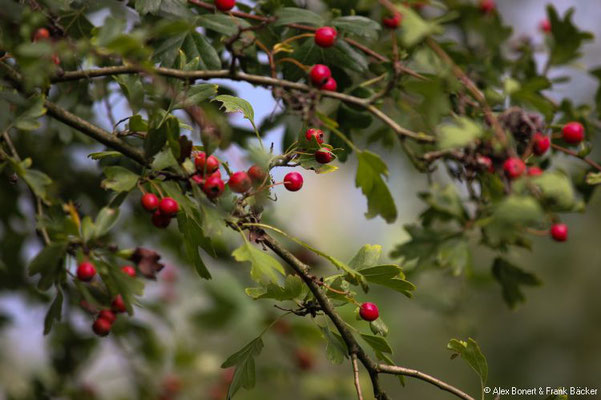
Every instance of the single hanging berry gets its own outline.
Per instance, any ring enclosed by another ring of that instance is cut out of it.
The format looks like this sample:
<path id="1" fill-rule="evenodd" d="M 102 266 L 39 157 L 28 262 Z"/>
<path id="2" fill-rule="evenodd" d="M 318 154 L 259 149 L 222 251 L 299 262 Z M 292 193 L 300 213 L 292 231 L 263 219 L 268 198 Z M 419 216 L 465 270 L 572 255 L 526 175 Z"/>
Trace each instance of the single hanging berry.
<path id="1" fill-rule="evenodd" d="M 239 171 L 232 174 L 228 182 L 228 185 L 233 192 L 238 193 L 245 193 L 251 188 L 252 184 L 251 180 L 247 173 L 243 171 Z"/>
<path id="2" fill-rule="evenodd" d="M 336 40 L 337 36 L 337 32 L 335 28 L 327 26 L 325 26 L 317 29 L 315 33 L 315 39 L 314 37 L 315 42 L 318 46 L 326 48 L 333 46 Z"/>
<path id="3" fill-rule="evenodd" d="M 157 196 L 151 193 L 145 193 L 141 198 L 141 204 L 143 208 L 147 211 L 152 212 L 158 209 L 159 205 L 159 200 Z"/>
<path id="4" fill-rule="evenodd" d="M 567 240 L 568 232 L 568 228 L 566 224 L 558 223 L 553 225 L 552 226 L 550 230 L 551 237 L 556 241 L 560 242 L 564 242 Z"/>
<path id="5" fill-rule="evenodd" d="M 379 316 L 379 312 L 378 308 L 375 304 L 370 302 L 366 302 L 366 303 L 361 304 L 359 312 L 361 318 L 366 321 L 371 321 L 369 322 L 376 320 Z"/>
<path id="6" fill-rule="evenodd" d="M 293 192 L 297 191 L 301 189 L 303 185 L 303 178 L 301 174 L 297 172 L 291 172 L 287 174 L 286 174 L 284 178 L 284 185 L 286 189 Z"/>
<path id="7" fill-rule="evenodd" d="M 78 265 L 76 272 L 77 278 L 81 281 L 87 282 L 91 281 L 94 277 L 96 273 L 95 265 L 88 261 L 84 261 Z"/>

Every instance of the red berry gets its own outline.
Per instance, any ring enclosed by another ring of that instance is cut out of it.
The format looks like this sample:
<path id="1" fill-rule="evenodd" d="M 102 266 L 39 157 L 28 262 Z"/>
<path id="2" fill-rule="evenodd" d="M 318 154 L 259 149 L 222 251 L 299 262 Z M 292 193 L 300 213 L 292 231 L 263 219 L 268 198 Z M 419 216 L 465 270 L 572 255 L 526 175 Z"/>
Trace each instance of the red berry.
<path id="1" fill-rule="evenodd" d="M 217 9 L 224 12 L 227 11 L 231 10 L 236 5 L 236 1 L 234 0 L 215 0 L 215 5 Z"/>
<path id="2" fill-rule="evenodd" d="M 477 163 L 484 169 L 489 172 L 494 172 L 494 168 L 493 163 L 490 157 L 481 155 L 477 155 Z"/>
<path id="3" fill-rule="evenodd" d="M 551 142 L 550 138 L 549 137 L 544 135 L 540 132 L 536 132 L 533 136 L 533 150 L 536 155 L 542 155 L 549 149 Z"/>
<path id="4" fill-rule="evenodd" d="M 382 20 L 383 25 L 391 29 L 395 29 L 399 27 L 401 23 L 402 19 L 402 14 L 398 13 L 400 12 L 395 12 L 394 15 L 388 16 L 383 17 Z"/>
<path id="5" fill-rule="evenodd" d="M 116 313 L 122 313 L 126 312 L 126 308 L 123 299 L 121 295 L 117 295 L 113 300 L 111 304 L 111 310 Z"/>
<path id="6" fill-rule="evenodd" d="M 212 199 L 220 196 L 223 192 L 225 188 L 224 183 L 220 177 L 216 176 L 211 176 L 207 178 L 203 186 L 203 191 L 208 197 Z"/>
<path id="7" fill-rule="evenodd" d="M 539 24 L 539 29 L 544 33 L 550 33 L 551 31 L 551 22 L 547 19 L 543 19 Z"/>
<path id="8" fill-rule="evenodd" d="M 310 71 L 310 77 L 313 84 L 318 87 L 324 84 L 331 76 L 331 72 L 328 66 L 321 64 L 315 64 Z"/>
<path id="9" fill-rule="evenodd" d="M 99 318 L 94 321 L 92 328 L 94 333 L 99 336 L 103 337 L 108 335 L 110 331 L 112 323 L 107 320 L 102 318 Z"/>
<path id="10" fill-rule="evenodd" d="M 251 179 L 245 171 L 239 171 L 232 174 L 229 179 L 228 185 L 233 192 L 240 193 L 244 193 L 250 189 L 252 185 Z"/>
<path id="11" fill-rule="evenodd" d="M 496 7 L 494 0 L 481 0 L 479 4 L 479 7 L 480 11 L 486 14 L 492 13 L 495 9 Z"/>
<path id="12" fill-rule="evenodd" d="M 151 220 L 154 226 L 158 228 L 165 228 L 170 224 L 171 218 L 170 216 L 162 214 L 161 212 L 157 210 L 153 214 L 151 218 Z"/>
<path id="13" fill-rule="evenodd" d="M 337 36 L 337 32 L 335 28 L 327 26 L 325 26 L 317 29 L 315 33 L 315 42 L 318 46 L 323 47 L 331 47 L 335 43 Z"/>
<path id="14" fill-rule="evenodd" d="M 51 57 L 52 62 L 56 65 L 60 65 L 61 61 L 60 60 L 60 56 L 59 58 L 58 54 L 54 53 Z"/>
<path id="15" fill-rule="evenodd" d="M 248 173 L 249 176 L 251 180 L 254 184 L 260 184 L 264 182 L 267 175 L 264 170 L 257 165 L 254 165 L 249 168 Z"/>
<path id="16" fill-rule="evenodd" d="M 333 154 L 328 148 L 324 147 L 319 149 L 319 150 L 315 152 L 315 160 L 318 162 L 322 164 L 326 164 L 332 161 L 334 157 L 333 158 Z"/>
<path id="17" fill-rule="evenodd" d="M 297 349 L 295 352 L 296 363 L 299 369 L 306 371 L 311 370 L 314 366 L 314 358 L 312 354 L 306 350 L 302 349 Z"/>
<path id="18" fill-rule="evenodd" d="M 543 171 L 541 168 L 534 166 L 527 169 L 527 175 L 532 177 L 536 176 L 540 176 L 543 172 Z"/>
<path id="19" fill-rule="evenodd" d="M 567 225 L 560 223 L 553 225 L 552 226 L 550 230 L 551 237 L 556 241 L 561 242 L 567 241 L 568 229 Z"/>
<path id="20" fill-rule="evenodd" d="M 360 313 L 361 318 L 366 321 L 371 321 L 369 322 L 376 320 L 379 316 L 379 312 L 378 308 L 375 304 L 370 302 L 366 302 L 366 303 L 361 304 L 359 313 Z"/>
<path id="21" fill-rule="evenodd" d="M 526 170 L 526 166 L 523 161 L 519 158 L 515 157 L 511 157 L 506 160 L 503 165 L 503 169 L 508 177 L 512 179 L 517 178 L 523 174 Z"/>
<path id="22" fill-rule="evenodd" d="M 159 206 L 159 201 L 158 197 L 154 194 L 150 193 L 147 193 L 142 196 L 141 201 L 142 207 L 146 210 L 150 212 L 156 211 Z"/>
<path id="23" fill-rule="evenodd" d="M 103 319 L 107 321 L 111 324 L 116 320 L 116 316 L 111 310 L 105 309 L 103 310 L 101 310 L 98 315 L 98 319 Z"/>
<path id="24" fill-rule="evenodd" d="M 203 175 L 199 173 L 197 174 L 196 174 L 191 177 L 194 182 L 199 185 L 204 185 L 205 179 Z M 221 172 L 218 170 L 209 175 L 209 177 L 214 176 L 221 178 Z"/>
<path id="25" fill-rule="evenodd" d="M 170 197 L 166 197 L 162 199 L 161 200 L 159 204 L 159 209 L 160 213 L 166 216 L 172 217 L 176 215 L 179 210 L 179 206 L 177 202 L 177 201 Z"/>
<path id="26" fill-rule="evenodd" d="M 123 272 L 133 278 L 137 277 L 136 276 L 136 271 L 134 267 L 130 265 L 126 265 L 126 266 L 121 267 L 122 272 Z"/>
<path id="27" fill-rule="evenodd" d="M 565 124 L 562 130 L 562 133 L 564 141 L 571 144 L 577 144 L 581 142 L 584 138 L 584 128 L 582 124 L 578 122 L 570 122 Z"/>
<path id="28" fill-rule="evenodd" d="M 305 133 L 305 137 L 307 141 L 312 141 L 314 137 L 318 144 L 322 144 L 324 141 L 324 134 L 322 130 L 314 128 L 309 128 Z"/>
<path id="29" fill-rule="evenodd" d="M 87 282 L 92 280 L 96 273 L 96 270 L 94 266 L 91 262 L 87 261 L 86 261 L 79 264 L 77 269 L 76 272 L 77 277 L 79 280 Z"/>
<path id="30" fill-rule="evenodd" d="M 327 81 L 319 88 L 322 90 L 335 92 L 337 89 L 337 84 L 336 80 L 332 77 L 331 77 L 327 79 Z"/>
<path id="31" fill-rule="evenodd" d="M 297 172 L 291 172 L 287 174 L 286 174 L 284 178 L 284 185 L 286 189 L 293 192 L 297 191 L 301 189 L 303 185 L 303 178 L 301 174 Z"/>
<path id="32" fill-rule="evenodd" d="M 202 174 L 211 174 L 218 170 L 219 166 L 219 161 L 216 157 L 212 155 L 207 158 L 205 152 L 199 152 L 195 158 L 195 166 L 198 171 Z"/>
<path id="33" fill-rule="evenodd" d="M 50 38 L 50 32 L 45 28 L 38 28 L 34 34 L 33 39 L 34 42 L 44 40 L 46 40 Z"/>

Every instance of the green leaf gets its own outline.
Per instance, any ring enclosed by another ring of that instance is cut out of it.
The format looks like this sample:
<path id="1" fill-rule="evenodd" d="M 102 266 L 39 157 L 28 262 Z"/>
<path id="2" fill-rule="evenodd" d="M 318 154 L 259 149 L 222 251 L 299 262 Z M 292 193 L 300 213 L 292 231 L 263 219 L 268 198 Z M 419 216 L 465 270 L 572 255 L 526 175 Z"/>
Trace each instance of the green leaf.
<path id="1" fill-rule="evenodd" d="M 304 288 L 303 283 L 300 277 L 295 275 L 287 275 L 283 287 L 273 283 L 269 283 L 263 287 L 258 287 L 246 288 L 245 293 L 254 299 L 273 299 L 281 301 L 290 300 L 297 298 L 301 296 Z"/>
<path id="2" fill-rule="evenodd" d="M 345 358 L 348 358 L 348 354 L 347 347 L 345 343 L 340 336 L 333 332 L 326 326 L 319 326 L 323 336 L 326 341 L 326 356 L 331 363 L 335 364 L 339 364 L 343 362 Z"/>
<path id="3" fill-rule="evenodd" d="M 241 112 L 244 116 L 244 118 L 248 119 L 256 131 L 256 126 L 254 120 L 254 111 L 252 105 L 247 101 L 238 97 L 233 96 L 229 95 L 221 95 L 216 97 L 211 101 L 218 101 L 222 103 L 221 109 L 222 107 L 226 113 Z"/>
<path id="4" fill-rule="evenodd" d="M 38 197 L 47 202 L 49 201 L 47 194 L 47 188 L 52 184 L 52 180 L 44 173 L 40 171 L 31 169 L 26 169 L 21 176 L 23 179 L 35 194 Z"/>
<path id="5" fill-rule="evenodd" d="M 213 46 L 207 41 L 206 37 L 193 30 L 187 30 L 187 31 L 167 37 L 157 44 L 153 58 L 161 63 L 164 67 L 174 67 L 177 58 L 182 52 L 188 60 L 198 60 L 198 69 L 205 70 L 216 70 L 221 68 L 221 61 L 217 52 Z M 229 16 L 223 15 L 214 15 L 208 14 L 197 18 L 201 22 L 207 20 L 221 19 L 224 18 L 229 20 L 227 28 L 233 35 L 237 29 L 232 23 Z"/>
<path id="6" fill-rule="evenodd" d="M 370 329 L 375 335 L 379 335 L 385 337 L 389 334 L 389 330 L 387 326 L 380 317 L 377 319 L 369 322 Z"/>
<path id="7" fill-rule="evenodd" d="M 365 216 L 369 219 L 373 218 L 378 215 L 383 217 L 387 223 L 391 223 L 395 221 L 397 216 L 397 210 L 387 185 L 382 178 L 382 175 L 388 177 L 388 170 L 386 165 L 378 155 L 365 150 L 357 153 L 358 165 L 355 183 L 356 187 L 360 187 L 368 202 L 368 210 Z"/>
<path id="8" fill-rule="evenodd" d="M 95 228 L 94 237 L 98 238 L 104 235 L 110 231 L 118 221 L 119 213 L 119 209 L 105 207 L 100 210 L 97 216 L 95 222 Z"/>
<path id="9" fill-rule="evenodd" d="M 62 311 L 63 295 L 61 290 L 57 286 L 57 292 L 56 296 L 49 309 L 45 317 L 44 322 L 44 335 L 46 335 L 50 332 L 55 321 L 61 321 Z"/>
<path id="10" fill-rule="evenodd" d="M 547 12 L 551 27 L 552 40 L 551 41 L 551 53 L 548 61 L 550 65 L 561 65 L 569 63 L 573 61 L 581 56 L 581 48 L 584 43 L 593 39 L 594 37 L 590 32 L 580 31 L 572 21 L 574 10 L 573 8 L 568 9 L 562 20 L 552 5 L 547 5 Z"/>
<path id="11" fill-rule="evenodd" d="M 39 118 L 46 114 L 46 110 L 44 107 L 44 96 L 40 95 L 34 95 L 28 99 L 26 103 L 16 109 L 14 112 L 15 119 L 13 121 L 13 125 L 17 128 L 23 130 L 33 130 L 38 129 L 41 125 L 39 121 Z"/>
<path id="12" fill-rule="evenodd" d="M 331 24 L 338 29 L 369 40 L 373 40 L 377 39 L 381 26 L 372 19 L 361 16 L 345 16 L 336 18 L 331 21 Z"/>
<path id="13" fill-rule="evenodd" d="M 547 172 L 531 180 L 541 189 L 543 200 L 543 204 L 547 205 L 551 210 L 559 212 L 562 211 L 569 211 L 573 209 L 576 203 L 576 199 L 571 179 L 563 173 L 558 171 L 551 172 Z"/>
<path id="14" fill-rule="evenodd" d="M 227 36 L 233 35 L 237 33 L 239 28 L 246 28 L 251 25 L 246 20 L 229 15 L 218 13 L 214 14 L 205 14 L 197 17 L 194 21 L 196 25 L 209 29 Z"/>
<path id="15" fill-rule="evenodd" d="M 520 269 L 504 259 L 499 257 L 494 260 L 492 271 L 495 279 L 501 284 L 502 288 L 503 297 L 509 307 L 513 309 L 516 308 L 519 303 L 523 303 L 525 300 L 525 296 L 521 290 L 521 286 L 539 286 L 541 283 L 539 279 L 533 274 Z"/>
<path id="16" fill-rule="evenodd" d="M 601 184 L 601 172 L 591 172 L 587 174 L 585 179 L 587 184 L 590 185 L 597 185 Z"/>
<path id="17" fill-rule="evenodd" d="M 207 279 L 211 279 L 211 275 L 201 257 L 199 252 L 199 248 L 202 247 L 202 241 L 206 239 L 202 230 L 201 226 L 196 223 L 193 219 L 188 218 L 184 212 L 180 212 L 177 216 L 178 225 L 184 245 L 185 253 L 188 262 L 194 265 L 196 271 L 201 278 Z"/>
<path id="18" fill-rule="evenodd" d="M 231 254 L 238 262 L 242 262 L 246 261 L 251 263 L 251 275 L 252 279 L 259 283 L 277 283 L 279 279 L 278 273 L 285 275 L 284 269 L 278 261 L 265 252 L 258 249 L 253 246 L 248 242 L 246 242 Z"/>
<path id="19" fill-rule="evenodd" d="M 141 115 L 137 114 L 129 118 L 128 122 L 129 130 L 139 132 L 147 132 L 148 130 L 148 121 L 144 119 Z"/>
<path id="20" fill-rule="evenodd" d="M 366 244 L 361 248 L 348 264 L 350 268 L 357 270 L 370 267 L 376 265 L 381 256 L 382 248 L 380 245 L 372 245 Z"/>
<path id="21" fill-rule="evenodd" d="M 371 335 L 362 333 L 361 336 L 366 343 L 376 351 L 384 353 L 392 354 L 393 350 L 388 343 L 387 340 L 380 336 Z"/>
<path id="22" fill-rule="evenodd" d="M 129 315 L 133 315 L 133 309 L 132 304 L 134 300 L 134 296 L 139 296 L 143 294 L 144 290 L 144 284 L 143 280 L 130 277 L 129 275 L 123 273 L 120 268 L 116 268 L 115 266 L 102 261 L 98 261 L 98 271 L 103 281 L 109 289 L 111 296 L 121 295 Z"/>
<path id="23" fill-rule="evenodd" d="M 135 115 L 144 105 L 145 94 L 141 79 L 138 75 L 114 75 L 113 78 L 119 85 L 123 93 L 127 99 L 131 109 Z"/>
<path id="24" fill-rule="evenodd" d="M 116 157 L 121 157 L 124 155 L 120 152 L 116 151 L 104 151 L 100 152 L 95 152 L 88 154 L 88 157 L 94 160 L 101 160 L 105 158 Z"/>
<path id="25" fill-rule="evenodd" d="M 129 192 L 136 186 L 139 176 L 133 172 L 121 166 L 110 166 L 103 169 L 106 177 L 101 183 L 101 186 L 106 190 L 112 190 L 118 192 Z"/>
<path id="26" fill-rule="evenodd" d="M 428 36 L 441 33 L 443 30 L 435 21 L 425 20 L 415 11 L 411 8 L 400 5 L 396 5 L 397 8 L 403 16 L 401 36 L 402 41 L 405 46 L 411 47 L 417 44 Z"/>
<path id="27" fill-rule="evenodd" d="M 264 346 L 263 343 L 262 338 L 259 336 L 237 352 L 233 354 L 222 364 L 221 368 L 227 368 L 235 366 L 235 370 L 233 378 L 228 390 L 227 399 L 231 399 L 238 390 L 242 387 L 249 390 L 255 386 L 255 359 L 261 352 Z"/>
<path id="28" fill-rule="evenodd" d="M 458 193 L 455 185 L 450 184 L 443 187 L 436 183 L 434 183 L 428 192 L 423 192 L 419 194 L 419 197 L 429 205 L 438 213 L 458 220 L 462 222 L 468 218 L 468 214 Z"/>
<path id="29" fill-rule="evenodd" d="M 482 137 L 484 132 L 481 126 L 472 120 L 466 117 L 456 117 L 454 123 L 447 123 L 443 124 L 438 127 L 438 146 L 440 149 L 459 148 L 465 147 Z"/>
<path id="30" fill-rule="evenodd" d="M 38 283 L 38 288 L 41 290 L 48 290 L 57 279 L 62 271 L 64 258 L 65 257 L 68 244 L 67 242 L 56 241 L 51 243 L 42 249 L 31 262 L 28 269 L 29 276 L 40 275 L 40 279 Z"/>
<path id="31" fill-rule="evenodd" d="M 480 378 L 482 393 L 482 399 L 484 399 L 484 389 L 488 376 L 488 367 L 486 359 L 482 353 L 476 341 L 471 338 L 468 338 L 467 342 L 455 339 L 451 339 L 446 347 L 455 353 L 454 356 L 460 355 L 477 374 Z"/>
<path id="32" fill-rule="evenodd" d="M 182 101 L 179 102 L 172 108 L 177 109 L 184 108 L 199 105 L 203 102 L 217 93 L 218 85 L 214 84 L 198 84 L 190 87 L 187 91 Z"/>
<path id="33" fill-rule="evenodd" d="M 384 286 L 396 291 L 410 298 L 413 297 L 413 291 L 417 288 L 412 283 L 406 280 L 404 274 L 399 266 L 391 264 L 384 265 L 379 265 L 362 269 L 359 270 L 368 282 Z"/>
<path id="34" fill-rule="evenodd" d="M 276 11 L 275 15 L 277 18 L 273 25 L 275 27 L 283 26 L 289 24 L 304 24 L 320 26 L 326 25 L 324 19 L 319 15 L 309 10 L 300 8 L 292 7 L 283 7 Z"/>

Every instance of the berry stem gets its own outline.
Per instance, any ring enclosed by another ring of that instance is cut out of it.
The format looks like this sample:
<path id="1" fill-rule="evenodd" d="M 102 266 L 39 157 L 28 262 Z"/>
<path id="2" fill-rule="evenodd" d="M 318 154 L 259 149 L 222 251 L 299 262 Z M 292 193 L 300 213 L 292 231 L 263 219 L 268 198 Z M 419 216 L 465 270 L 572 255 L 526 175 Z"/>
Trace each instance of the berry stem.
<path id="1" fill-rule="evenodd" d="M 289 57 L 283 57 L 285 58 L 278 59 L 277 62 L 280 63 L 287 62 L 291 63 L 295 65 L 304 71 L 307 72 L 312 67 L 310 67 L 299 62 L 299 61 Z"/>
<path id="2" fill-rule="evenodd" d="M 590 159 L 579 155 L 578 153 L 572 150 L 563 147 L 553 143 L 551 143 L 551 147 L 554 149 L 569 155 L 577 158 L 583 161 L 599 171 L 601 171 L 601 165 Z"/>

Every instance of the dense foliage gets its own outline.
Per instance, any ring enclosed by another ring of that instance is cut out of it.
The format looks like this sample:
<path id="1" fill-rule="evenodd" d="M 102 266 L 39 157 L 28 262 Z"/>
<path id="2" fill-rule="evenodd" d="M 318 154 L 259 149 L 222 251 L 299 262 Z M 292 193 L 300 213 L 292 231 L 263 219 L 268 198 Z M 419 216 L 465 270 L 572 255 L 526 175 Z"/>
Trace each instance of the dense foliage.
<path id="1" fill-rule="evenodd" d="M 111 340 L 140 354 L 148 367 L 138 371 L 137 394 L 140 398 L 174 398 L 182 389 L 178 376 L 168 375 L 158 383 L 151 380 L 153 367 L 172 362 L 185 370 L 202 344 L 188 343 L 172 355 L 162 350 L 151 320 L 164 319 L 170 302 L 144 300 L 143 293 L 156 285 L 153 281 L 173 270 L 164 271 L 162 252 L 178 259 L 178 268 L 194 270 L 199 279 L 209 279 L 224 262 L 251 267 L 237 278 L 246 286 L 247 301 L 260 300 L 278 308 L 265 307 L 264 329 L 228 357 L 221 366 L 230 372 L 211 393 L 212 398 L 228 398 L 255 385 L 255 371 L 268 332 L 286 336 L 294 329 L 315 332 L 332 363 L 350 362 L 357 397 L 361 399 L 360 364 L 368 373 L 375 399 L 390 399 L 379 380 L 381 373 L 419 378 L 466 400 L 472 397 L 453 386 L 421 372 L 395 365 L 382 305 L 360 301 L 375 291 L 398 291 L 400 302 L 411 298 L 416 289 L 408 274 L 451 272 L 450 280 L 472 275 L 472 253 L 476 247 L 489 249 L 490 275 L 497 281 L 505 303 L 513 309 L 525 301 L 524 287 L 541 284 L 536 274 L 506 257 L 511 249 L 532 247 L 531 235 L 542 235 L 559 242 L 567 240 L 569 227 L 562 223 L 564 213 L 584 212 L 595 186 L 601 182 L 601 166 L 588 158 L 599 123 L 601 90 L 595 105 L 575 104 L 568 98 L 558 100 L 552 89 L 565 79 L 548 77 L 551 70 L 575 63 L 592 35 L 572 24 L 572 10 L 561 16 L 550 5 L 538 39 L 512 38 L 512 28 L 504 24 L 491 1 L 322 1 L 303 9 L 293 0 L 266 0 L 250 5 L 221 0 L 211 4 L 198 0 L 142 0 L 99 2 L 61 0 L 2 1 L 1 21 L 0 162 L 0 291 L 18 291 L 31 301 L 47 304 L 48 313 L 40 324 L 60 351 L 53 355 L 54 379 L 34 379 L 32 398 L 94 396 L 74 382 L 99 340 Z M 339 169 L 356 168 L 354 184 L 367 199 L 366 210 L 355 210 L 356 218 L 381 218 L 392 225 L 399 214 L 388 183 L 389 166 L 378 151 L 391 148 L 424 176 L 430 186 L 419 194 L 425 210 L 404 229 L 411 237 L 383 257 L 381 245 L 365 243 L 351 260 L 338 260 L 327 250 L 285 232 L 291 222 L 275 218 L 273 210 L 283 200 L 274 197 L 272 187 L 282 184 L 290 192 L 302 191 L 306 174 L 337 174 Z M 448 349 L 478 373 L 484 395 L 488 372 L 487 362 L 474 339 L 450 339 Z M 186 319 L 223 330 L 239 304 L 217 292 L 208 294 L 215 307 Z M 269 88 L 279 105 L 270 117 L 256 122 L 252 98 L 235 92 L 235 80 Z M 311 355 L 298 349 L 296 356 L 300 368 L 312 368 Z M 569 155 L 578 167 L 567 171 L 555 163 L 559 156 Z M 230 113 L 242 114 L 247 127 L 229 124 Z M 264 136 L 283 129 L 281 143 L 268 143 Z M 39 242 L 42 246 L 34 259 L 25 255 Z M 84 157 L 95 160 L 96 169 L 88 169 Z M 87 331 L 73 321 L 84 316 Z M 152 317 L 137 319 L 142 310 Z M 601 79 L 601 69 L 589 72 Z"/>

